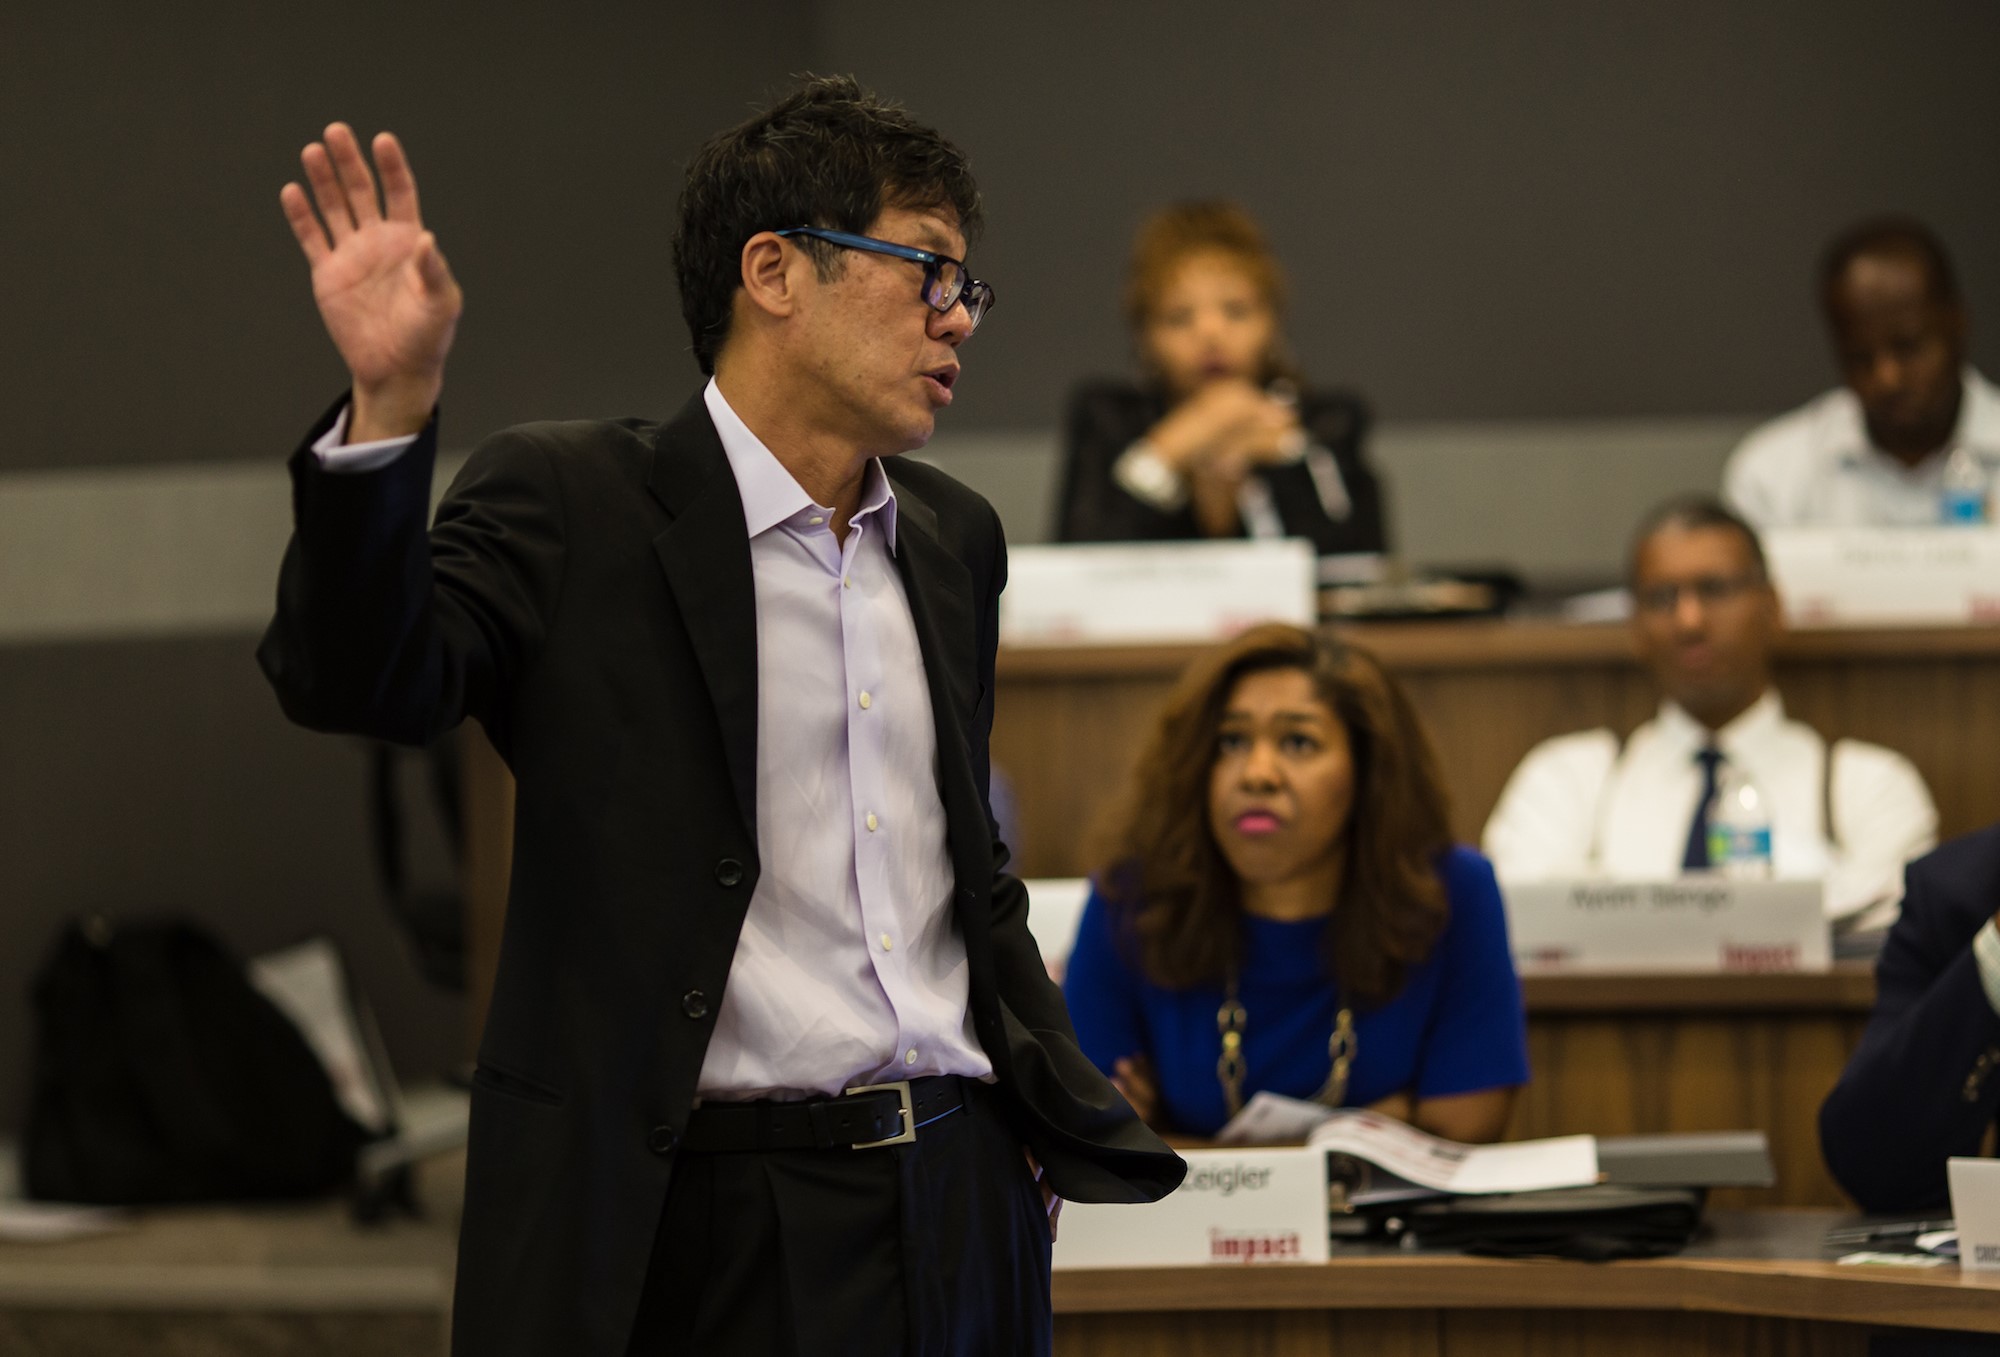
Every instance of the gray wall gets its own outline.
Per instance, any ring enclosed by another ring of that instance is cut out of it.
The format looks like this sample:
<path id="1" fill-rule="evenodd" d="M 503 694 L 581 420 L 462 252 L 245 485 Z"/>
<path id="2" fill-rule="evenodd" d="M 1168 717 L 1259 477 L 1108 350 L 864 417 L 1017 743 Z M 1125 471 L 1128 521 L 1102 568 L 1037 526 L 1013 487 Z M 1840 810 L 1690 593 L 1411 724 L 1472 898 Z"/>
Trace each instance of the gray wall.
<path id="1" fill-rule="evenodd" d="M 933 454 L 993 495 L 1018 541 L 1042 534 L 1062 392 L 1078 375 L 1126 365 L 1116 294 L 1131 227 L 1160 200 L 1219 191 L 1240 197 L 1269 224 L 1294 280 L 1293 339 L 1308 373 L 1364 391 L 1385 421 L 1374 452 L 1391 481 L 1397 536 L 1417 559 L 1508 556 L 1546 574 L 1609 570 L 1632 512 L 1665 490 L 1707 484 L 1746 418 L 1796 402 L 1829 380 L 1807 286 L 1811 258 L 1829 229 L 1860 212 L 1898 206 L 1930 216 L 1956 248 L 1977 315 L 2000 315 L 1995 251 L 1999 8 L 1983 3 L 1596 3 L 1244 6 L 1011 3 L 932 13 L 838 0 L 747 6 L 423 6 L 375 0 L 316 10 L 233 1 L 197 7 L 13 6 L 0 13 L 0 392 L 0 862 L 0 1131 L 20 1111 L 26 977 L 61 915 L 79 909 L 191 908 L 247 951 L 330 930 L 347 946 L 404 1070 L 424 1074 L 459 1052 L 458 1007 L 422 985 L 383 917 L 368 870 L 358 749 L 286 727 L 249 660 L 282 535 L 281 455 L 341 381 L 274 200 L 301 143 L 331 116 L 400 130 L 418 161 L 427 210 L 471 296 L 445 401 L 451 443 L 528 416 L 670 411 L 693 383 L 666 252 L 681 163 L 699 141 L 799 69 L 851 70 L 951 132 L 975 157 L 992 216 L 976 265 L 1000 287 L 1001 308 L 966 356 L 968 380 Z"/>
<path id="2" fill-rule="evenodd" d="M 2000 212 L 1999 6 L 1955 0 L 1887 6 L 1867 0 L 1575 0 L 1214 4 L 1209 0 L 1161 0 L 1140 8 L 1039 0 L 976 7 L 946 26 L 967 41 L 963 57 L 921 24 L 887 24 L 877 3 L 822 0 L 824 63 L 861 71 L 947 128 L 972 154 L 991 206 L 991 228 L 975 262 L 997 286 L 1000 306 L 970 352 L 956 424 L 1047 425 L 1079 371 L 1122 370 L 1128 353 L 1116 306 L 1127 241 L 1144 212 L 1173 197 L 1226 193 L 1240 198 L 1266 223 L 1294 280 L 1294 345 L 1308 375 L 1354 385 L 1391 421 L 1735 414 L 1785 408 L 1827 384 L 1831 372 L 1809 297 L 1812 259 L 1832 229 L 1859 214 L 1895 207 L 1929 217 L 1956 248 L 1975 311 L 2000 325 L 2000 262 L 1991 243 Z M 1995 367 L 2000 343 L 1983 331 L 1977 353 Z"/>
<path id="3" fill-rule="evenodd" d="M 443 5 L 374 0 L 317 7 L 228 0 L 188 7 L 86 3 L 10 7 L 0 29 L 0 176 L 11 205 L 0 217 L 0 258 L 8 261 L 0 339 L 10 409 L 0 468 L 190 459 L 273 458 L 344 381 L 310 303 L 305 267 L 276 204 L 279 184 L 298 175 L 297 150 L 332 118 L 346 118 L 364 135 L 394 127 L 412 152 L 427 213 L 470 297 L 453 360 L 449 410 L 463 436 L 529 418 L 654 409 L 679 401 L 697 371 L 687 354 L 667 249 L 684 159 L 706 134 L 734 120 L 810 59 L 808 0 L 733 6 L 640 3 Z"/>

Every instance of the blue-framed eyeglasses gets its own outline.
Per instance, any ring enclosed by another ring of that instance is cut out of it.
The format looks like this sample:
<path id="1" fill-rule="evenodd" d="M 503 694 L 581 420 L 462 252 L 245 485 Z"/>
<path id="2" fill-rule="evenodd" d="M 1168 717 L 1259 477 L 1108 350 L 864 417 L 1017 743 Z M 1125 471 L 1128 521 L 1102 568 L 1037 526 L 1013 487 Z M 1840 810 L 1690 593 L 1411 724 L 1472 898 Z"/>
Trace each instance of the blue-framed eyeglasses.
<path id="1" fill-rule="evenodd" d="M 988 283 L 970 276 L 964 262 L 941 254 L 857 234 L 808 226 L 779 229 L 774 233 L 781 237 L 806 236 L 841 247 L 876 253 L 920 263 L 924 268 L 921 296 L 927 305 L 943 315 L 962 302 L 966 308 L 971 330 L 976 330 L 983 317 L 995 305 L 994 291 Z"/>

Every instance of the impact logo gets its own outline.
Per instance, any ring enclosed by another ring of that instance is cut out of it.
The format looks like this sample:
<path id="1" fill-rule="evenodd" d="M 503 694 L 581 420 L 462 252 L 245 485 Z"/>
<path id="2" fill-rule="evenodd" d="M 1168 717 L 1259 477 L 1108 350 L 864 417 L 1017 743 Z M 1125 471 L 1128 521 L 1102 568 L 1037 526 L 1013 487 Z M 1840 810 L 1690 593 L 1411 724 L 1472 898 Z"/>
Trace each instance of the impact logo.
<path id="1" fill-rule="evenodd" d="M 2000 1265 L 2000 1244 L 1986 1243 L 1980 1243 L 1975 1246 L 1975 1262 L 1980 1266 Z"/>
<path id="2" fill-rule="evenodd" d="M 1221 1263 L 1250 1263 L 1297 1260 L 1302 1256 L 1301 1236 L 1295 1231 L 1276 1233 L 1234 1234 L 1212 1227 L 1209 1231 L 1210 1261 Z"/>

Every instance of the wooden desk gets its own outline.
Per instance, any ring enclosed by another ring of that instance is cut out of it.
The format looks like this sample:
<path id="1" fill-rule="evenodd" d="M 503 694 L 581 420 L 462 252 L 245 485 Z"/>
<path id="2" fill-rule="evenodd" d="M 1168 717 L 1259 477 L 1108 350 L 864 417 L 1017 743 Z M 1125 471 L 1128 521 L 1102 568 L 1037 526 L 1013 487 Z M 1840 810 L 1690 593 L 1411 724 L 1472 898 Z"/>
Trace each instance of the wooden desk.
<path id="1" fill-rule="evenodd" d="M 1602 725 L 1626 733 L 1654 714 L 1659 698 L 1648 675 L 1636 664 L 1623 626 L 1568 626 L 1551 623 L 1480 621 L 1353 625 L 1342 632 L 1379 655 L 1407 688 L 1439 747 L 1454 800 L 1453 829 L 1460 840 L 1475 843 L 1507 777 L 1532 745 L 1549 736 Z M 1776 676 L 1789 713 L 1826 734 L 1879 742 L 1910 757 L 1931 786 L 1947 837 L 2000 819 L 2000 627 L 1943 629 L 1797 631 L 1785 638 Z M 1003 649 L 998 664 L 993 760 L 1013 781 L 1021 811 L 1016 868 L 1029 877 L 1085 875 L 1094 865 L 1084 848 L 1088 830 L 1123 786 L 1163 698 L 1202 646 Z"/>
<path id="2" fill-rule="evenodd" d="M 1506 1135 L 1511 1139 L 1589 1132 L 1603 1135 L 1759 1128 L 1769 1139 L 1778 1184 L 1769 1190 L 1730 1189 L 1713 1194 L 1717 1207 L 1834 1207 L 1846 1204 L 1818 1149 L 1817 1114 L 1859 1036 L 1874 997 L 1873 971 L 1866 964 L 1845 963 L 1826 974 L 1669 976 L 1544 976 L 1525 979 L 1532 1081 L 1520 1094 Z"/>
<path id="3" fill-rule="evenodd" d="M 1058 1357 L 1300 1356 L 1347 1352 L 1404 1355 L 1617 1353 L 1621 1357 L 1665 1357 L 1669 1354 L 1863 1354 L 1871 1332 L 1896 1328 L 2000 1335 L 2000 1276 L 1960 1273 L 1955 1266 L 1916 1271 L 1846 1267 L 1827 1260 L 1819 1243 L 1837 1212 L 1711 1212 L 1715 1234 L 1677 1258 L 1612 1264 L 1507 1261 L 1341 1248 L 1330 1265 L 1061 1272 L 1054 1281 Z"/>

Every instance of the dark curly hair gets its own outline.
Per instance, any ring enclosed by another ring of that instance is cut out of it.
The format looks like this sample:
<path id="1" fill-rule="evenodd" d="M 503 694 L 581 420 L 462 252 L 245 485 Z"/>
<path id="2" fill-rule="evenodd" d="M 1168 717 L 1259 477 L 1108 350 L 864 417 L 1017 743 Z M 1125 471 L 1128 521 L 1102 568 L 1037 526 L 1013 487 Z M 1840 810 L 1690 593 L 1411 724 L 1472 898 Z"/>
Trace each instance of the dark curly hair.
<path id="1" fill-rule="evenodd" d="M 916 210 L 950 209 L 970 243 L 982 220 L 979 192 L 965 155 L 936 131 L 915 121 L 900 105 L 880 99 L 849 77 L 805 77 L 801 86 L 762 113 L 711 140 L 696 153 L 687 170 L 673 245 L 675 270 L 695 356 L 704 374 L 713 374 L 716 356 L 728 336 L 744 244 L 757 232 L 804 225 L 864 234 L 888 206 Z M 841 251 L 809 237 L 798 242 L 812 254 L 822 280 L 838 275 Z"/>
<path id="2" fill-rule="evenodd" d="M 1326 634 L 1272 623 L 1251 630 L 1196 662 L 1169 697 L 1128 789 L 1101 833 L 1099 884 L 1145 975 L 1174 990 L 1220 982 L 1241 963 L 1240 884 L 1210 829 L 1208 800 L 1222 717 L 1238 681 L 1250 674 L 1286 669 L 1302 671 L 1346 730 L 1353 754 L 1354 792 L 1344 878 L 1326 936 L 1326 971 L 1362 1009 L 1384 1004 L 1400 991 L 1409 967 L 1427 957 L 1447 922 L 1448 905 L 1436 861 L 1450 846 L 1448 803 L 1435 753 L 1409 697 L 1370 653 Z"/>

